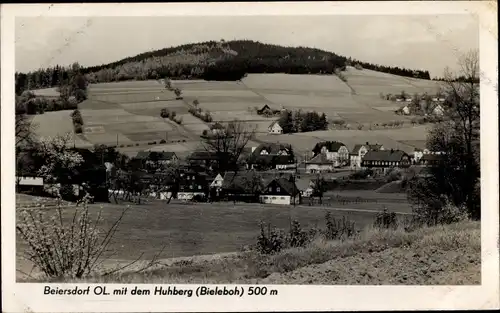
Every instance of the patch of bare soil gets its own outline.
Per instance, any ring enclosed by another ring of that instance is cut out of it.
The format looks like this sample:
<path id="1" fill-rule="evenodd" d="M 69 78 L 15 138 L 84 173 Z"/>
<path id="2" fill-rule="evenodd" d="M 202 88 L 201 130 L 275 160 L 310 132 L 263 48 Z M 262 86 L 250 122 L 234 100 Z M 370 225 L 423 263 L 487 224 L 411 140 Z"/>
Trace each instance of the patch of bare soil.
<path id="1" fill-rule="evenodd" d="M 481 275 L 480 254 L 462 249 L 454 251 L 443 251 L 430 246 L 416 251 L 405 248 L 391 248 L 380 252 L 368 253 L 361 253 L 354 256 L 334 259 L 321 264 L 311 265 L 286 273 L 274 273 L 264 279 L 259 280 L 254 283 L 277 284 L 314 284 L 337 285 L 396 285 L 400 284 L 407 285 L 462 285 L 481 284 Z"/>

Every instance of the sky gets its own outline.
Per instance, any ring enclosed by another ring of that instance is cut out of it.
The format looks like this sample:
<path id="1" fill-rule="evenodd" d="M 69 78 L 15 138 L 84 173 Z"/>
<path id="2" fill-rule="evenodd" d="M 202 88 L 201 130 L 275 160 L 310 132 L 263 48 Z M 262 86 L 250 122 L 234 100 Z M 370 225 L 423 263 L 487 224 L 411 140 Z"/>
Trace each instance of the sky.
<path id="1" fill-rule="evenodd" d="M 187 43 L 214 40 L 248 39 L 280 45 L 314 47 L 367 62 L 390 66 L 397 66 L 414 69 L 429 70 L 432 77 L 442 75 L 445 66 L 456 69 L 459 56 L 469 50 L 479 48 L 479 24 L 468 15 L 404 16 L 334 15 L 327 16 L 216 16 L 128 17 L 16 17 L 15 45 L 16 71 L 25 72 L 47 66 L 66 65 L 77 62 L 84 66 L 105 64 L 145 52 Z"/>

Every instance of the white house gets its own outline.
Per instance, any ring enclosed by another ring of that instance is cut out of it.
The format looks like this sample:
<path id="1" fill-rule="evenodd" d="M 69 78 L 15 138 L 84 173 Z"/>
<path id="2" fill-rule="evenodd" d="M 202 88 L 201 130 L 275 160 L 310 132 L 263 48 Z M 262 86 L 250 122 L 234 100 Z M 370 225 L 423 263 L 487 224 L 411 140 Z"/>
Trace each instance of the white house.
<path id="1" fill-rule="evenodd" d="M 364 144 L 356 144 L 350 154 L 350 165 L 351 169 L 356 170 L 357 170 L 361 169 L 361 166 L 362 160 L 365 154 L 369 151 L 375 151 L 384 150 L 384 146 L 377 144 L 370 144 L 367 142 Z"/>
<path id="2" fill-rule="evenodd" d="M 283 129 L 282 128 L 279 124 L 278 121 L 274 121 L 268 128 L 268 132 L 271 134 L 281 134 L 283 133 Z"/>
<path id="3" fill-rule="evenodd" d="M 335 141 L 329 141 L 317 143 L 313 149 L 313 155 L 315 156 L 321 153 L 325 154 L 327 160 L 332 161 L 334 167 L 346 166 L 349 162 L 349 151 L 347 147 L 343 143 Z"/>
<path id="4" fill-rule="evenodd" d="M 218 174 L 214 179 L 210 185 L 210 188 L 216 188 L 218 191 L 222 187 L 224 179 L 221 174 Z"/>
<path id="5" fill-rule="evenodd" d="M 332 160 L 328 160 L 327 156 L 323 153 L 320 153 L 314 157 L 310 160 L 305 163 L 305 169 L 307 173 L 312 173 L 333 172 L 334 170 L 334 163 Z"/>
<path id="6" fill-rule="evenodd" d="M 410 109 L 409 105 L 405 104 L 407 105 L 405 105 L 399 108 L 396 112 L 397 113 L 399 113 L 405 115 L 410 115 Z"/>
<path id="7" fill-rule="evenodd" d="M 259 197 L 261 203 L 271 204 L 275 204 L 288 205 L 296 203 L 296 204 L 300 203 L 300 192 L 298 188 L 294 182 L 289 179 L 285 177 L 281 177 L 276 179 L 271 180 L 264 189 L 262 193 Z"/>
<path id="8" fill-rule="evenodd" d="M 438 105 L 435 105 L 431 112 L 434 115 L 439 116 L 443 116 L 444 114 L 444 109 L 440 104 L 436 104 Z"/>

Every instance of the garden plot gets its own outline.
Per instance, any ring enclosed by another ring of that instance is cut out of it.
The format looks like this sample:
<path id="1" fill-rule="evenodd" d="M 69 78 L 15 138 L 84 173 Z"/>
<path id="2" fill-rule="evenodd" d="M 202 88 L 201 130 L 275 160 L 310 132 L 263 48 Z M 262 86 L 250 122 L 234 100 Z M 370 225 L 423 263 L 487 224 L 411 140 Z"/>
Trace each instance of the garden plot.
<path id="1" fill-rule="evenodd" d="M 248 102 L 239 100 L 241 101 L 236 101 L 228 103 L 226 102 L 200 102 L 199 106 L 203 109 L 211 112 L 220 111 L 241 111 L 245 110 L 249 112 L 255 110 L 255 108 L 260 109 L 266 104 L 272 109 L 276 110 L 281 109 L 281 106 L 274 105 L 268 101 L 262 100 L 259 102 Z"/>
<path id="2" fill-rule="evenodd" d="M 429 131 L 428 126 L 424 125 L 418 125 L 420 126 L 407 127 L 399 129 L 373 130 L 373 133 L 381 135 L 386 136 L 394 140 L 400 141 L 415 140 L 426 140 L 428 132 Z"/>
<path id="3" fill-rule="evenodd" d="M 91 84 L 89 85 L 89 89 L 93 89 L 100 90 L 104 89 L 129 88 L 153 88 L 159 86 L 164 87 L 156 80 L 146 80 L 144 81 L 131 81 L 111 82 L 107 83 Z"/>
<path id="4" fill-rule="evenodd" d="M 120 104 L 127 112 L 138 115 L 143 115 L 159 117 L 162 109 L 166 109 L 177 114 L 184 114 L 188 112 L 188 109 L 184 102 L 177 100 L 172 101 L 158 101 L 148 102 L 130 103 Z"/>
<path id="5" fill-rule="evenodd" d="M 150 141 L 172 140 L 172 134 L 169 132 L 163 131 L 165 132 L 153 131 L 143 131 L 145 132 L 129 133 L 124 133 L 124 135 L 133 141 L 137 142 Z M 178 134 L 174 134 L 175 139 L 176 138 L 180 138 Z"/>
<path id="6" fill-rule="evenodd" d="M 116 109 L 112 110 L 81 110 L 82 115 L 85 126 L 102 125 L 109 125 L 114 123 L 123 124 L 131 123 L 150 122 L 155 122 L 159 120 L 159 117 L 157 118 L 149 116 L 137 115 L 129 113 L 122 109 Z"/>
<path id="7" fill-rule="evenodd" d="M 162 132 L 171 131 L 173 130 L 172 126 L 159 119 L 146 122 L 119 123 L 111 123 L 104 126 L 107 132 L 137 133 L 156 131 Z"/>
<path id="8" fill-rule="evenodd" d="M 374 123 L 377 124 L 394 121 L 405 121 L 409 120 L 406 117 L 400 116 L 390 112 L 384 112 L 370 109 L 362 112 L 339 112 L 338 115 L 343 119 L 349 122 L 352 122 L 360 124 Z"/>
<path id="9" fill-rule="evenodd" d="M 158 92 L 167 91 L 164 87 L 160 87 L 154 88 L 125 88 L 103 89 L 92 89 L 91 91 L 91 95 L 97 95 L 101 96 L 113 94 L 112 95 L 128 94 L 139 93 L 154 93 Z"/>
<path id="10" fill-rule="evenodd" d="M 294 90 L 321 91 L 336 91 L 350 93 L 350 88 L 335 75 L 301 75 L 279 74 L 250 74 L 241 81 L 249 88 L 255 90 L 269 88 L 275 89 Z"/>
<path id="11" fill-rule="evenodd" d="M 195 100 L 199 100 L 200 104 L 207 103 L 219 103 L 226 106 L 230 108 L 233 103 L 247 103 L 253 106 L 263 106 L 267 101 L 261 97 L 257 96 L 251 97 L 236 97 L 226 96 L 221 94 L 218 96 L 199 96 L 193 97 L 185 95 L 183 97 L 185 101 L 191 104 Z"/>
<path id="12" fill-rule="evenodd" d="M 111 102 L 102 101 L 94 99 L 88 99 L 78 104 L 78 108 L 81 110 L 102 110 L 119 109 L 121 108 L 119 104 Z"/>
<path id="13" fill-rule="evenodd" d="M 215 89 L 209 90 L 192 90 L 186 89 L 188 90 L 183 90 L 183 95 L 187 97 L 215 97 L 242 98 L 244 99 L 249 98 L 260 97 L 253 92 L 249 90 L 219 90 Z"/>
<path id="14" fill-rule="evenodd" d="M 116 133 L 106 132 L 104 133 L 95 134 L 93 133 L 85 134 L 84 136 L 88 141 L 93 143 L 94 144 L 116 145 L 120 145 L 131 144 L 133 143 L 130 139 L 121 133 Z"/>
<path id="15" fill-rule="evenodd" d="M 46 112 L 43 114 L 33 116 L 32 121 L 35 128 L 35 133 L 40 137 L 55 137 L 59 135 L 64 135 L 69 133 L 71 137 L 70 141 L 71 145 L 75 145 L 79 147 L 85 147 L 92 144 L 74 134 L 74 129 L 70 115 L 72 111 L 70 110 L 64 110 L 60 111 Z"/>
<path id="16" fill-rule="evenodd" d="M 175 95 L 168 91 L 157 91 L 159 92 L 138 93 L 134 92 L 132 93 L 110 94 L 103 94 L 101 95 L 97 94 L 92 96 L 92 99 L 109 102 L 120 103 L 118 104 L 131 103 L 143 102 L 162 101 L 175 100 Z"/>
<path id="17" fill-rule="evenodd" d="M 229 81 L 215 81 L 193 80 L 181 80 L 179 81 L 172 81 L 173 87 L 177 87 L 184 91 L 193 90 L 244 90 L 247 88 L 243 84 L 239 82 Z"/>
<path id="18" fill-rule="evenodd" d="M 353 99 L 350 95 L 346 95 L 337 97 L 322 97 L 314 96 L 314 97 L 294 95 L 272 94 L 262 93 L 262 95 L 269 101 L 279 106 L 283 106 L 288 109 L 289 108 L 294 108 L 298 109 L 301 108 L 304 110 L 315 110 L 319 111 L 322 109 L 330 108 L 339 109 L 359 109 L 363 107 L 355 101 Z"/>
<path id="19" fill-rule="evenodd" d="M 253 114 L 246 110 L 239 111 L 235 110 L 236 111 L 211 111 L 211 115 L 214 121 L 226 122 L 235 120 L 246 121 L 268 121 L 270 124 L 273 119 L 260 115 L 256 113 Z"/>
<path id="20" fill-rule="evenodd" d="M 178 117 L 182 119 L 182 123 L 183 127 L 189 131 L 190 131 L 197 135 L 202 133 L 201 132 L 204 130 L 210 130 L 209 126 L 199 119 L 188 113 L 189 114 L 179 114 Z"/>

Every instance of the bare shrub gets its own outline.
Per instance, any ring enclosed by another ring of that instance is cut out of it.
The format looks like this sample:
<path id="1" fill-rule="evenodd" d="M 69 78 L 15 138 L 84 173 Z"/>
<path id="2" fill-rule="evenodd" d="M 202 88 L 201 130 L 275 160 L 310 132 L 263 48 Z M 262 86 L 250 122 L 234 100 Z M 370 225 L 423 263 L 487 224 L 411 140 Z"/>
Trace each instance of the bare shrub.
<path id="1" fill-rule="evenodd" d="M 283 231 L 275 228 L 271 229 L 271 225 L 269 223 L 267 226 L 267 232 L 264 223 L 260 223 L 261 231 L 257 241 L 256 250 L 262 254 L 272 254 L 280 252 L 284 248 L 286 239 Z"/>
<path id="2" fill-rule="evenodd" d="M 66 216 L 66 210 L 59 202 L 54 212 L 41 206 L 30 208 L 23 208 L 19 211 L 20 221 L 16 227 L 23 240 L 27 243 L 26 256 L 32 262 L 46 275 L 50 277 L 67 277 L 80 278 L 93 273 L 102 263 L 103 253 L 107 251 L 109 245 L 127 209 L 124 210 L 118 218 L 106 232 L 100 228 L 103 221 L 100 211 L 96 218 L 92 218 L 87 203 L 89 197 L 85 197 L 83 205 L 75 207 L 74 212 L 69 220 Z"/>
<path id="3" fill-rule="evenodd" d="M 330 240 L 340 240 L 350 238 L 356 234 L 355 227 L 355 223 L 348 220 L 344 217 L 341 219 L 336 220 L 328 211 L 325 216 L 326 228 L 324 234 L 325 239 Z"/>
<path id="4" fill-rule="evenodd" d="M 397 228 L 398 226 L 397 220 L 395 212 L 390 212 L 389 213 L 387 209 L 382 210 L 384 211 L 378 213 L 375 220 L 374 225 L 377 228 L 382 228 L 386 229 L 391 228 Z"/>
<path id="5" fill-rule="evenodd" d="M 294 220 L 291 225 L 291 227 L 288 240 L 289 242 L 289 246 L 292 247 L 303 247 L 308 243 L 310 239 L 307 232 L 303 230 L 302 229 L 299 222 L 296 220 Z"/>

